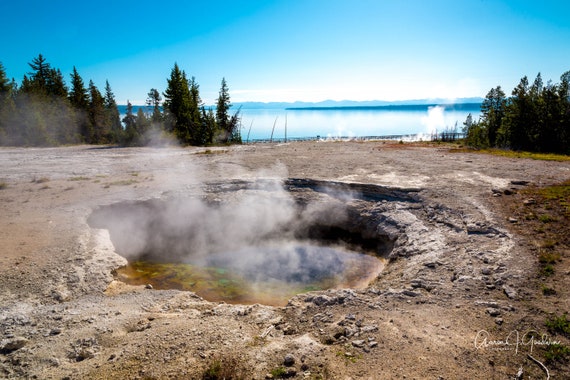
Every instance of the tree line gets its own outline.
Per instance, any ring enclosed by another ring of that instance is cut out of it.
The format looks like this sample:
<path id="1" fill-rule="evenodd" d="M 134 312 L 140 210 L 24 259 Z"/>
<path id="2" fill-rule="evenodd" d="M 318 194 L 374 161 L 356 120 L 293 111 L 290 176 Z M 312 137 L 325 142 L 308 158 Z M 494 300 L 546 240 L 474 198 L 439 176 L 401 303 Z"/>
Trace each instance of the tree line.
<path id="1" fill-rule="evenodd" d="M 464 124 L 463 132 L 465 133 L 466 144 L 474 147 L 483 148 L 491 147 L 540 152 L 570 154 L 570 71 L 566 71 L 560 78 L 560 83 L 556 84 L 549 81 L 544 85 L 540 72 L 531 85 L 526 75 L 513 90 L 510 97 L 506 96 L 500 85 L 492 89 L 487 94 L 481 106 L 481 117 L 476 122 L 470 113 Z"/>
<path id="2" fill-rule="evenodd" d="M 241 143 L 239 110 L 232 115 L 228 84 L 223 77 L 215 109 L 205 106 L 200 97 L 199 86 L 194 77 L 189 80 L 185 72 L 175 63 L 167 82 L 167 87 L 163 94 L 153 88 L 148 92 L 145 107 L 141 107 L 134 114 L 132 104 L 128 102 L 125 116 L 121 118 L 115 97 L 108 80 L 102 93 L 91 79 L 87 86 L 75 67 L 70 75 L 70 85 L 68 86 L 60 70 L 54 67 L 40 54 L 29 63 L 31 71 L 25 75 L 19 85 L 14 79 L 9 80 L 4 67 L 0 61 L 0 145 L 19 146 L 49 146 L 84 143 L 89 144 L 114 144 L 128 146 L 146 145 L 155 137 L 175 137 L 182 145 L 208 145 L 218 143 Z"/>

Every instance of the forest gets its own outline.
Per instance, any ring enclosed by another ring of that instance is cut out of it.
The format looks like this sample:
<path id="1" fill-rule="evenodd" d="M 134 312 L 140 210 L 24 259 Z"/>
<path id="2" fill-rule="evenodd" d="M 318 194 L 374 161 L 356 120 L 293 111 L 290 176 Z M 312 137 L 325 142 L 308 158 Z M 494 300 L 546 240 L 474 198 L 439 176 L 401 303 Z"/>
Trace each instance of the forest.
<path id="1" fill-rule="evenodd" d="M 50 146 L 76 144 L 110 144 L 126 146 L 143 146 L 154 140 L 166 141 L 173 136 L 181 145 L 204 145 L 234 143 L 241 143 L 239 123 L 239 110 L 231 116 L 229 90 L 224 77 L 221 82 L 219 96 L 215 107 L 206 107 L 200 97 L 199 86 L 194 77 L 189 79 L 184 71 L 175 63 L 167 80 L 167 87 L 163 94 L 153 87 L 147 94 L 146 107 L 140 107 L 135 115 L 132 105 L 128 102 L 126 115 L 122 119 L 110 84 L 107 80 L 102 93 L 91 80 L 86 84 L 74 66 L 68 86 L 60 70 L 54 67 L 40 54 L 29 63 L 30 70 L 19 85 L 14 79 L 9 80 L 4 67 L 0 61 L 0 146 Z"/>
<path id="2" fill-rule="evenodd" d="M 481 118 L 475 122 L 470 114 L 464 124 L 465 143 L 476 148 L 486 148 L 490 147 L 535 152 L 570 154 L 570 70 L 561 75 L 560 83 L 556 84 L 549 81 L 544 85 L 540 72 L 531 85 L 525 75 L 512 91 L 511 96 L 507 97 L 501 86 L 491 89 L 487 94 L 481 106 Z"/>

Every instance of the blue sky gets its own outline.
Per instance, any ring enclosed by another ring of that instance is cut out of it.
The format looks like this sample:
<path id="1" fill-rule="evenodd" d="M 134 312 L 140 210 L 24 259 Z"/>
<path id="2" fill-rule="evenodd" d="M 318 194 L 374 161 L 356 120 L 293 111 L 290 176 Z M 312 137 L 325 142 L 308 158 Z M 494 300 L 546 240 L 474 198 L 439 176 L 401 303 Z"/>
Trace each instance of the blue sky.
<path id="1" fill-rule="evenodd" d="M 142 103 L 151 87 L 164 92 L 167 78 L 175 62 L 199 83 L 203 100 L 210 105 L 216 99 L 222 77 L 226 77 L 233 102 L 247 101 L 395 100 L 484 96 L 491 87 L 501 84 L 508 94 L 524 74 L 532 80 L 541 71 L 544 80 L 558 82 L 561 74 L 570 68 L 570 1 L 429 0 L 375 0 L 179 1 L 26 1 L 1 1 L 0 10 L 3 31 L 0 35 L 0 59 L 9 77 L 14 77 L 18 83 L 29 70 L 28 63 L 40 53 L 55 67 L 61 69 L 69 84 L 69 74 L 75 65 L 86 83 L 91 79 L 101 90 L 108 78 L 119 103 Z"/>

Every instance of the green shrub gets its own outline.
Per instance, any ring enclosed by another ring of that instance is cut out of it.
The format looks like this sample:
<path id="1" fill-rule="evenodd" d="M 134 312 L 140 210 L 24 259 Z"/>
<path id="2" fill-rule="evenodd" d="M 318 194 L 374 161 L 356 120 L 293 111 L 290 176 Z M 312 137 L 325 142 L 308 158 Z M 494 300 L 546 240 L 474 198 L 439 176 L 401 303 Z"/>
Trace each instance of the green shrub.
<path id="1" fill-rule="evenodd" d="M 556 334 L 561 334 L 570 337 L 570 320 L 567 319 L 567 314 L 564 314 L 560 316 L 555 316 L 546 321 L 546 326 L 551 333 Z"/>

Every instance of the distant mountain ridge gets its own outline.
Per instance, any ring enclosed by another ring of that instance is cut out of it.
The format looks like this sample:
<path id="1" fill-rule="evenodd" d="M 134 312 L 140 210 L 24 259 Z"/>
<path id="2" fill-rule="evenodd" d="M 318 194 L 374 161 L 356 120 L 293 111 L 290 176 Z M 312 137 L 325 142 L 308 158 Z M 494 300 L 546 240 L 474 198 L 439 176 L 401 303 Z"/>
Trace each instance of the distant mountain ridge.
<path id="1" fill-rule="evenodd" d="M 403 100 L 401 101 L 382 101 L 378 100 L 366 101 L 357 101 L 345 100 L 341 101 L 329 100 L 318 102 L 303 102 L 299 101 L 293 102 L 241 102 L 233 103 L 232 107 L 246 109 L 288 109 L 315 108 L 319 109 L 328 108 L 365 107 L 405 106 L 418 106 L 439 105 L 462 104 L 481 104 L 484 99 L 480 97 L 471 97 L 469 98 L 447 99 L 440 98 L 432 99 Z"/>
<path id="2" fill-rule="evenodd" d="M 288 109 L 315 108 L 319 109 L 326 108 L 343 108 L 350 107 L 367 108 L 365 107 L 416 106 L 449 105 L 474 104 L 481 104 L 484 99 L 480 97 L 471 97 L 469 98 L 447 99 L 441 98 L 392 101 L 370 100 L 372 101 L 363 101 L 341 100 L 343 101 L 328 100 L 317 102 L 304 102 L 300 101 L 292 102 L 237 102 L 232 104 L 233 110 L 240 107 L 243 109 Z M 133 105 L 133 113 L 136 114 L 138 108 L 150 109 L 150 107 L 143 105 Z M 119 105 L 120 114 L 125 114 L 127 105 Z M 215 107 L 215 105 L 206 105 L 206 108 Z"/>

